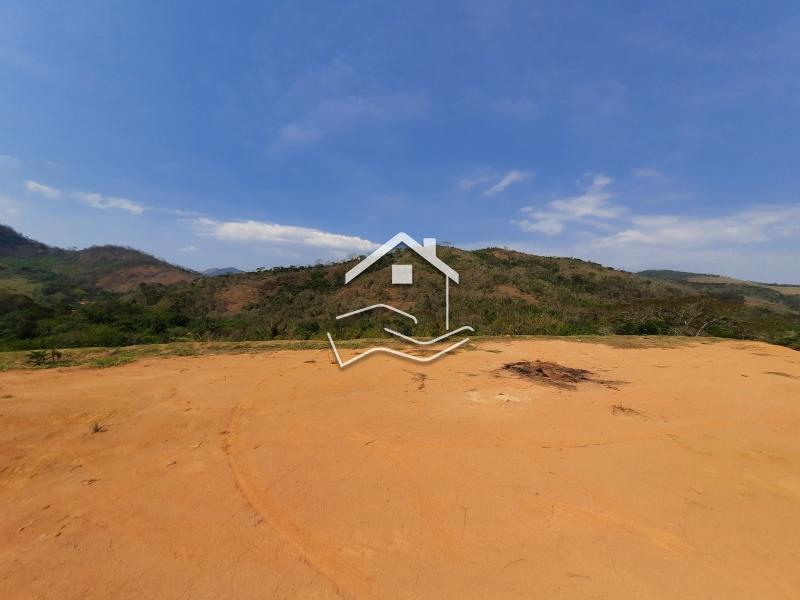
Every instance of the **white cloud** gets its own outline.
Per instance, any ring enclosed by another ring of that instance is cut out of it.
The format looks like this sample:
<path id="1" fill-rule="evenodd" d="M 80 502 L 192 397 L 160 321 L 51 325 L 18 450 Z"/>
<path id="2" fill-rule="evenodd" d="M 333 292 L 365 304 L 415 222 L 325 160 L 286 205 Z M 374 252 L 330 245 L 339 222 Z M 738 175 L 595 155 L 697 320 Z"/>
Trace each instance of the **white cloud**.
<path id="1" fill-rule="evenodd" d="M 126 211 L 134 215 L 140 215 L 146 209 L 143 205 L 137 202 L 124 198 L 109 196 L 104 196 L 98 193 L 82 193 L 78 192 L 73 195 L 86 204 L 94 208 L 106 210 L 107 209 L 117 209 Z"/>
<path id="2" fill-rule="evenodd" d="M 464 177 L 458 180 L 457 185 L 458 189 L 463 192 L 467 192 L 477 187 L 487 184 L 495 179 L 496 177 L 490 174 L 485 170 L 479 170 L 466 177 Z"/>
<path id="3" fill-rule="evenodd" d="M 177 209 L 173 208 L 153 207 L 145 207 L 145 209 L 149 211 L 153 211 L 176 216 L 181 217 L 200 217 L 204 215 L 199 212 L 191 210 Z"/>
<path id="4" fill-rule="evenodd" d="M 562 233 L 571 222 L 587 225 L 609 231 L 608 235 L 597 237 L 587 232 L 578 233 L 592 249 L 625 250 L 662 248 L 677 252 L 689 249 L 719 248 L 723 245 L 736 245 L 771 242 L 800 235 L 800 204 L 762 205 L 721 216 L 709 217 L 658 214 L 654 215 L 633 214 L 625 207 L 610 203 L 614 195 L 610 190 L 612 179 L 603 175 L 593 177 L 582 195 L 549 201 L 544 209 L 530 206 L 521 209 L 526 218 L 514 222 L 524 231 L 555 235 Z"/>
<path id="5" fill-rule="evenodd" d="M 253 242 L 300 245 L 338 250 L 369 251 L 375 249 L 378 245 L 368 240 L 362 238 L 332 233 L 316 229 L 297 226 L 283 225 L 261 221 L 248 220 L 242 221 L 219 221 L 202 217 L 194 220 L 193 223 L 197 231 L 220 240 L 239 242 Z"/>
<path id="6" fill-rule="evenodd" d="M 63 193 L 61 190 L 52 187 L 29 179 L 25 184 L 28 190 L 34 193 L 40 194 L 51 200 L 56 200 L 62 197 Z"/>
<path id="7" fill-rule="evenodd" d="M 503 191 L 512 185 L 519 182 L 523 181 L 531 176 L 530 172 L 511 170 L 492 186 L 484 191 L 484 195 L 491 196 L 495 195 Z"/>
<path id="8" fill-rule="evenodd" d="M 112 209 L 117 209 L 129 212 L 134 215 L 140 215 L 146 210 L 145 206 L 138 202 L 124 198 L 111 196 L 106 196 L 96 193 L 73 192 L 68 194 L 62 190 L 31 180 L 27 180 L 25 186 L 30 191 L 42 195 L 51 200 L 56 200 L 66 196 L 79 200 L 85 204 L 94 208 L 103 210 Z"/>
<path id="9" fill-rule="evenodd" d="M 187 252 L 185 253 L 194 252 L 198 250 L 199 249 L 195 246 L 193 245 L 190 245 L 179 248 L 180 253 L 181 252 Z"/>
<path id="10" fill-rule="evenodd" d="M 718 273 L 747 279 L 790 282 L 800 282 L 800 264 L 797 244 L 800 239 L 800 202 L 784 204 L 762 204 L 714 215 L 695 216 L 684 214 L 642 214 L 612 201 L 611 178 L 596 175 L 581 195 L 552 201 L 542 208 L 529 206 L 523 209 L 525 219 L 513 222 L 525 231 L 554 236 L 565 231 L 570 224 L 588 225 L 592 227 L 576 229 L 573 234 L 555 237 L 555 245 L 542 246 L 544 236 L 535 236 L 522 244 L 511 242 L 511 246 L 540 254 L 578 256 L 625 269 L 668 268 L 698 272 Z"/>
<path id="11" fill-rule="evenodd" d="M 658 215 L 633 217 L 630 221 L 630 226 L 612 235 L 595 240 L 594 247 L 612 247 L 631 246 L 637 244 L 651 246 L 658 245 L 673 246 L 681 248 L 706 246 L 715 243 L 746 244 L 771 241 L 777 238 L 785 238 L 800 233 L 800 205 L 764 205 L 721 217 L 705 218 L 695 218 L 680 216 Z"/>
<path id="12" fill-rule="evenodd" d="M 618 218 L 624 211 L 622 207 L 610 204 L 609 200 L 615 196 L 607 189 L 613 182 L 612 178 L 602 175 L 595 175 L 585 189 L 584 193 L 576 196 L 559 199 L 548 202 L 545 210 L 532 206 L 523 207 L 522 212 L 529 217 L 514 222 L 525 231 L 544 233 L 548 235 L 555 235 L 563 231 L 567 222 L 577 221 L 596 225 L 598 220 L 608 220 Z"/>
<path id="13" fill-rule="evenodd" d="M 547 205 L 556 210 L 558 214 L 577 219 L 585 217 L 611 218 L 618 217 L 621 208 L 607 204 L 614 195 L 604 189 L 613 182 L 610 178 L 600 175 L 594 178 L 592 183 L 584 194 L 578 196 L 552 201 Z"/>
<path id="14" fill-rule="evenodd" d="M 519 222 L 520 226 L 526 231 L 532 232 L 535 231 L 541 232 L 547 235 L 555 235 L 562 232 L 564 229 L 564 224 L 562 221 L 554 219 L 549 219 L 545 218 L 537 221 L 524 221 Z"/>

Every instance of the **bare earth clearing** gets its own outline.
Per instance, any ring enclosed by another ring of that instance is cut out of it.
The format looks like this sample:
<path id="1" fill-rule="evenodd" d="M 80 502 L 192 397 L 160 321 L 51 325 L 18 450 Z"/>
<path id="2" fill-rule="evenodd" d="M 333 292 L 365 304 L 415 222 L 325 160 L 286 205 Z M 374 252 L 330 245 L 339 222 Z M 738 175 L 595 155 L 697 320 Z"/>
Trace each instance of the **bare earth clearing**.
<path id="1" fill-rule="evenodd" d="M 267 354 L 151 359 L 108 369 L 75 368 L 0 372 L 0 597 L 4 599 L 170 598 L 799 598 L 800 582 L 800 352 L 746 341 L 680 343 L 668 348 L 624 348 L 562 340 L 494 341 L 425 366 L 378 355 L 341 372 L 325 350 L 279 351 Z M 577 381 L 574 389 L 537 383 L 502 366 L 537 359 L 592 372 L 594 381 Z"/>

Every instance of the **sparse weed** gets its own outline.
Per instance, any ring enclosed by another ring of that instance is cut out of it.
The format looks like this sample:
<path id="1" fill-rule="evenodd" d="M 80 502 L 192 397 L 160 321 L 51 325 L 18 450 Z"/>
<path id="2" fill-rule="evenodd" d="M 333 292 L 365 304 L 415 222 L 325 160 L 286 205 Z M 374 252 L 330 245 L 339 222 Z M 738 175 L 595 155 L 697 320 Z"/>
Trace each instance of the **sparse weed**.
<path id="1" fill-rule="evenodd" d="M 61 360 L 62 356 L 61 352 L 53 348 L 49 350 L 34 350 L 28 353 L 27 363 L 39 367 L 54 367 Z"/>
<path id="2" fill-rule="evenodd" d="M 175 349 L 172 354 L 176 356 L 197 356 L 200 354 L 198 350 L 190 346 L 182 346 Z"/>

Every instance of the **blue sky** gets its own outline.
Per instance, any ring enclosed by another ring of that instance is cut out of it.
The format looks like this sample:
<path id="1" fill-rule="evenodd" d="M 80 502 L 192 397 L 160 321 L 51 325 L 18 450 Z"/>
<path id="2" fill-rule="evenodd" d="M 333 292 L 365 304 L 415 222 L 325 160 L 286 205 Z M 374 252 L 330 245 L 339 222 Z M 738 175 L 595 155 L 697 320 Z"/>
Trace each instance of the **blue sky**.
<path id="1" fill-rule="evenodd" d="M 192 268 L 233 265 L 242 268 L 305 263 L 363 253 L 402 229 L 417 238 L 435 237 L 465 248 L 501 245 L 541 254 L 575 256 L 627 269 L 668 268 L 719 273 L 760 280 L 800 283 L 800 6 L 791 2 L 437 2 L 102 2 L 3 2 L 0 11 L 0 220 L 41 241 L 67 247 L 106 243 L 130 245 Z"/>

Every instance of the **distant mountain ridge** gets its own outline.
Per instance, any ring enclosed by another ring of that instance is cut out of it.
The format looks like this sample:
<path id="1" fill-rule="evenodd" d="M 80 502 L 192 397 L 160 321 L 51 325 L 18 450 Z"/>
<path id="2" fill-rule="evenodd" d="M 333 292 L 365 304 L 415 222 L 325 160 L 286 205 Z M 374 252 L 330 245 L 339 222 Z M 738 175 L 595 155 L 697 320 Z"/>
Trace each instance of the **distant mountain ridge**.
<path id="1" fill-rule="evenodd" d="M 172 264 L 135 249 L 112 245 L 94 246 L 79 251 L 52 247 L 26 237 L 5 225 L 0 225 L 0 289 L 13 289 L 31 294 L 37 293 L 39 298 L 43 299 L 50 295 L 53 286 L 68 289 L 72 287 L 79 289 L 84 296 L 91 296 L 101 292 L 127 293 L 136 289 L 143 283 L 168 285 L 191 281 L 199 277 L 198 273 Z"/>
<path id="2" fill-rule="evenodd" d="M 727 296 L 737 296 L 743 298 L 744 302 L 753 305 L 759 305 L 777 310 L 800 310 L 800 285 L 766 283 L 743 280 L 730 277 L 712 274 L 706 274 L 669 270 L 647 270 L 636 273 L 642 277 L 678 283 L 698 292 Z"/>
<path id="3" fill-rule="evenodd" d="M 443 311 L 444 302 L 442 274 L 406 247 L 391 252 L 346 286 L 344 276 L 360 259 L 301 267 L 284 267 L 206 277 L 133 249 L 116 246 L 97 246 L 81 250 L 51 248 L 3 226 L 0 230 L 0 348 L 106 346 L 186 340 L 324 339 L 329 330 L 339 339 L 385 336 L 384 326 L 408 335 L 429 336 L 444 332 Z M 611 334 L 716 336 L 763 340 L 800 348 L 800 295 L 794 296 L 791 288 L 741 282 L 707 282 L 717 276 L 650 271 L 638 275 L 573 258 L 542 257 L 499 248 L 468 251 L 442 246 L 435 249 L 439 258 L 459 273 L 461 282 L 450 289 L 451 326 L 472 325 L 478 335 L 596 335 Z M 380 309 L 343 321 L 335 316 L 367 305 L 387 303 L 419 317 L 417 325 Z M 399 263 L 413 266 L 414 286 L 391 286 L 391 265 Z"/>
<path id="4" fill-rule="evenodd" d="M 201 273 L 203 276 L 210 277 L 226 275 L 239 274 L 246 272 L 234 267 L 224 267 L 222 268 L 210 268 L 203 271 Z"/>
<path id="5" fill-rule="evenodd" d="M 743 280 L 727 276 L 707 273 L 698 273 L 681 271 L 664 269 L 660 270 L 651 270 L 637 271 L 635 274 L 640 276 L 675 281 L 699 281 L 699 277 L 707 279 L 706 283 L 739 283 L 770 287 L 789 288 L 800 288 L 800 283 L 796 284 L 788 284 L 761 282 L 747 280 Z"/>

